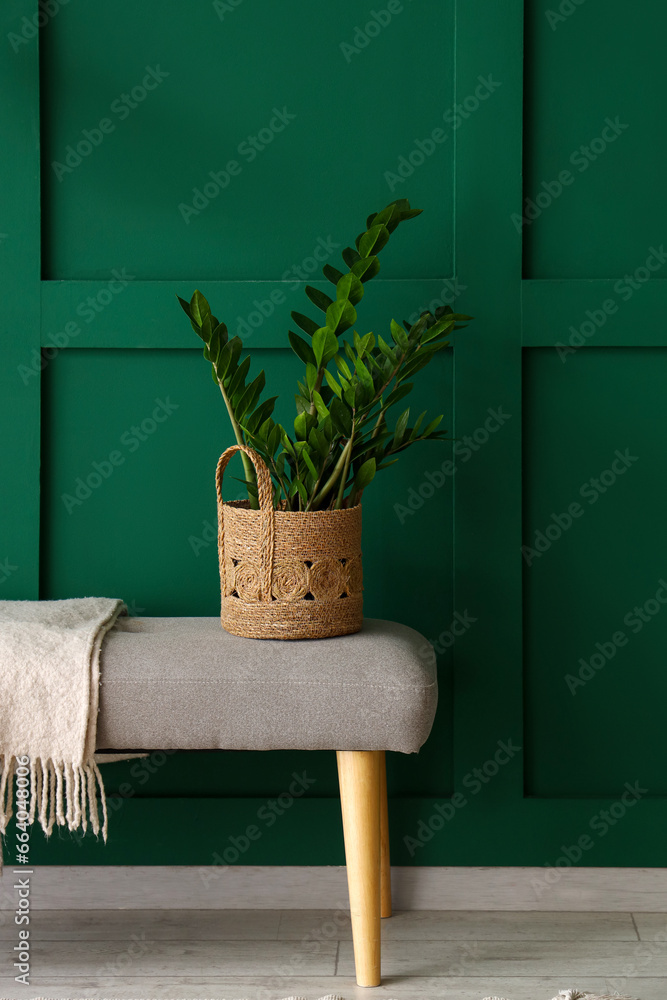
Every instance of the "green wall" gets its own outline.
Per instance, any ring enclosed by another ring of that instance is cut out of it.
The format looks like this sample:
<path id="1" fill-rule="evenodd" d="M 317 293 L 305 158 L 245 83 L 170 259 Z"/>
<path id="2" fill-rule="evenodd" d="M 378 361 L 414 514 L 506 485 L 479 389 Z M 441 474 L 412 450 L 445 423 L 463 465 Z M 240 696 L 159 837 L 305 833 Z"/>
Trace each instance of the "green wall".
<path id="1" fill-rule="evenodd" d="M 425 210 L 385 250 L 381 277 L 369 286 L 359 322 L 376 331 L 438 301 L 452 301 L 477 318 L 419 380 L 418 393 L 458 439 L 414 448 L 364 500 L 365 613 L 407 622 L 438 644 L 441 699 L 433 735 L 418 757 L 389 756 L 392 852 L 398 864 L 552 865 L 583 837 L 582 865 L 661 865 L 666 792 L 661 747 L 667 614 L 662 615 L 664 461 L 665 229 L 662 41 L 667 15 L 654 0 L 631 22 L 620 0 L 543 7 L 532 0 L 393 0 L 369 8 L 352 0 L 219 0 L 215 3 L 65 4 L 33 38 L 37 4 L 8 0 L 3 10 L 2 135 L 0 242 L 5 278 L 0 385 L 0 598 L 60 598 L 94 593 L 123 597 L 137 615 L 215 615 L 219 611 L 213 473 L 217 457 L 232 441 L 223 408 L 175 299 L 199 286 L 284 397 L 281 416 L 288 420 L 297 361 L 285 346 L 290 310 L 304 306 L 303 287 L 316 250 L 334 264 L 369 212 L 400 196 Z M 231 846 L 241 864 L 340 864 L 343 856 L 333 753 L 176 753 L 106 768 L 113 813 L 109 843 L 57 833 L 48 846 L 36 832 L 32 857 L 43 864 L 211 864 Z M 261 818 L 297 771 L 314 782 L 274 823 Z M 262 837 L 245 845 L 243 832 L 259 815 Z M 450 631 L 455 613 L 470 624 L 452 646 Z M 79 482 L 100 469 L 107 473 L 89 495 Z M 454 476 L 438 471 L 452 459 Z"/>

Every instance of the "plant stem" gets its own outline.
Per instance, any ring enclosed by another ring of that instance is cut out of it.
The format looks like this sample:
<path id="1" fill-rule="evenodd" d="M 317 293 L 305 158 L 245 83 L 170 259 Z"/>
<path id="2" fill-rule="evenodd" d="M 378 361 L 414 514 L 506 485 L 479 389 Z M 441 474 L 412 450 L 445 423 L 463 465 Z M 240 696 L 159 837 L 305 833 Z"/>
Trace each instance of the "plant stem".
<path id="1" fill-rule="evenodd" d="M 331 446 L 329 446 L 329 453 L 323 461 L 322 467 L 318 478 L 313 487 L 311 496 L 305 508 L 306 511 L 311 511 L 324 473 L 325 468 L 331 453 Z"/>
<path id="2" fill-rule="evenodd" d="M 334 509 L 342 509 L 343 497 L 350 466 L 355 427 L 354 422 L 353 421 L 351 435 L 346 448 L 347 454 L 340 482 L 337 498 Z"/>
<path id="3" fill-rule="evenodd" d="M 336 484 L 345 466 L 348 456 L 351 452 L 351 447 L 352 439 L 350 438 L 342 452 L 331 475 L 323 487 L 315 497 L 312 503 L 312 507 L 317 507 L 322 500 L 326 497 Z"/>
<path id="4" fill-rule="evenodd" d="M 371 434 L 371 440 L 375 438 L 379 432 L 382 422 L 386 408 L 381 408 L 375 425 L 373 430 Z"/>
<path id="5" fill-rule="evenodd" d="M 220 389 L 232 426 L 237 444 L 241 446 L 245 445 L 242 431 L 235 417 L 231 403 L 225 391 L 222 383 L 218 382 Z M 244 468 L 245 475 L 247 482 L 256 483 L 256 476 L 253 464 L 244 451 L 240 452 Z M 249 500 L 251 509 L 259 509 L 259 504 L 258 499 L 253 496 L 249 493 Z"/>

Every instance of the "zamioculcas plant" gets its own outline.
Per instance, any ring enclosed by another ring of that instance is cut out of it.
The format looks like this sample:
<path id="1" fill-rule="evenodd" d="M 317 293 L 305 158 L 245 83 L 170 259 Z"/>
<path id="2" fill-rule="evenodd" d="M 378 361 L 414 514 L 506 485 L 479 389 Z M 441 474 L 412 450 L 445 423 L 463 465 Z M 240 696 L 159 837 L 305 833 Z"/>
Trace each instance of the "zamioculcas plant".
<path id="1" fill-rule="evenodd" d="M 412 377 L 448 344 L 447 336 L 471 317 L 456 313 L 448 306 L 424 313 L 415 324 L 391 322 L 388 337 L 357 333 L 357 308 L 364 295 L 364 285 L 380 272 L 379 254 L 399 224 L 420 214 L 407 200 L 397 200 L 367 219 L 366 228 L 342 254 L 345 271 L 326 264 L 321 271 L 332 285 L 331 295 L 309 285 L 304 290 L 320 314 L 316 320 L 299 312 L 291 312 L 292 320 L 305 336 L 289 330 L 290 346 L 306 367 L 298 386 L 293 430 L 288 431 L 271 417 L 277 397 L 261 399 L 265 384 L 264 370 L 249 381 L 250 357 L 242 358 L 243 344 L 239 336 L 229 337 L 227 327 L 214 316 L 204 296 L 196 290 L 190 302 L 178 298 L 196 333 L 204 342 L 204 358 L 212 364 L 213 380 L 220 388 L 237 443 L 254 449 L 262 457 L 272 476 L 274 507 L 296 512 L 347 508 L 357 505 L 376 472 L 396 462 L 396 456 L 416 442 L 443 438 L 442 414 L 429 420 L 425 411 L 410 423 L 410 408 L 402 409 L 394 420 L 390 419 L 413 388 Z M 258 507 L 256 474 L 248 456 L 241 452 L 251 508 Z"/>

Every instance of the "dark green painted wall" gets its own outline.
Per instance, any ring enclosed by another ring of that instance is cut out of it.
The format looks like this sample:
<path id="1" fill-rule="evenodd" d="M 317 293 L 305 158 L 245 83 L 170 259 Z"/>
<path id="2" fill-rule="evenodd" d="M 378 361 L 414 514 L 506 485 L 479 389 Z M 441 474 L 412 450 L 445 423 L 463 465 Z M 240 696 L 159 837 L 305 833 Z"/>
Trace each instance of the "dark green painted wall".
<path id="1" fill-rule="evenodd" d="M 317 247 L 333 261 L 372 210 L 404 195 L 426 211 L 385 252 L 381 278 L 369 286 L 360 321 L 370 331 L 446 298 L 475 315 L 475 322 L 421 379 L 417 391 L 459 439 L 412 451 L 364 499 L 366 614 L 402 620 L 438 641 L 441 700 L 433 735 L 419 756 L 389 759 L 393 858 L 403 864 L 554 865 L 568 845 L 589 837 L 582 865 L 661 865 L 667 812 L 661 742 L 667 614 L 652 603 L 641 628 L 623 621 L 652 600 L 664 576 L 664 325 L 667 258 L 661 259 L 667 212 L 662 186 L 664 62 L 659 48 L 667 16 L 654 0 L 631 22 L 619 0 L 547 7 L 530 1 L 430 0 L 375 5 L 380 22 L 359 2 L 255 1 L 64 6 L 31 38 L 32 0 L 8 0 L 4 7 L 0 124 L 9 156 L 0 164 L 5 288 L 0 383 L 0 598 L 55 598 L 95 593 L 123 596 L 137 615 L 218 613 L 213 472 L 218 454 L 232 441 L 223 409 L 174 298 L 201 287 L 284 396 L 287 416 L 297 363 L 285 346 L 290 309 L 303 307 L 303 276 Z M 332 753 L 167 754 L 106 769 L 113 813 L 109 845 L 56 833 L 48 846 L 36 834 L 32 857 L 43 864 L 210 864 L 229 847 L 240 864 L 342 863 L 334 757 Z M 295 771 L 315 782 L 271 823 L 265 807 L 287 788 Z M 431 493 L 427 479 L 454 457 L 457 472 Z M 247 824 L 259 822 L 263 836 L 235 856 Z M 271 141 L 251 155 L 248 139 L 273 122 Z M 454 614 L 472 622 L 452 648 L 449 633 Z M 108 474 L 87 495 L 78 482 L 101 469 Z M 214 173 L 226 186 L 192 202 Z"/>

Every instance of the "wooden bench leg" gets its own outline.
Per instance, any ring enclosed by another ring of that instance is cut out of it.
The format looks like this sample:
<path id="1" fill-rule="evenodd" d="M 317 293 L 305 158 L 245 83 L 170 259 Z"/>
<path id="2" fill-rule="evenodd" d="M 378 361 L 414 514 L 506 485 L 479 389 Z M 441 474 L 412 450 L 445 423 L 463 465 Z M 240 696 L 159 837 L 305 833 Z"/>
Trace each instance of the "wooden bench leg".
<path id="1" fill-rule="evenodd" d="M 383 751 L 380 756 L 380 833 L 381 855 L 381 917 L 386 918 L 392 916 L 391 882 L 390 849 L 388 823 L 388 812 L 386 766 L 386 755 Z"/>
<path id="2" fill-rule="evenodd" d="M 338 751 L 337 756 L 345 848 L 357 985 L 364 987 L 380 986 L 380 916 L 381 908 L 380 837 L 380 799 L 381 751 Z"/>

